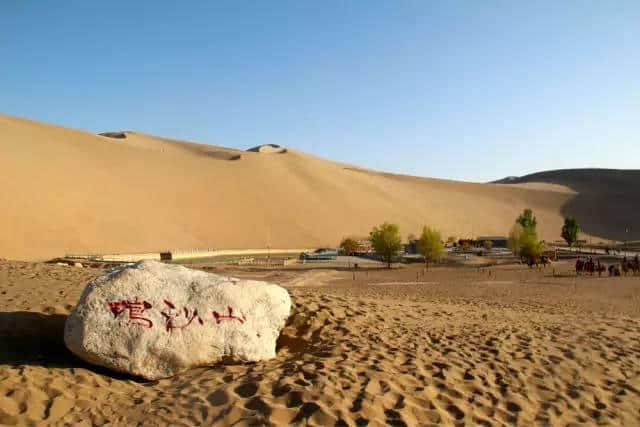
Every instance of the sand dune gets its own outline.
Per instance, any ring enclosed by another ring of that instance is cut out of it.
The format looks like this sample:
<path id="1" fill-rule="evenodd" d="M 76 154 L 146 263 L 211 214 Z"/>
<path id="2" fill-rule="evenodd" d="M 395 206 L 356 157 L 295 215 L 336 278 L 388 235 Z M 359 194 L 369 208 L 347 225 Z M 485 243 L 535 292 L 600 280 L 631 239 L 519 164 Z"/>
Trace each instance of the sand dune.
<path id="1" fill-rule="evenodd" d="M 640 170 L 590 169 L 574 169 L 572 170 L 558 170 L 535 173 L 521 177 L 512 177 L 507 180 L 496 181 L 499 183 L 507 183 L 511 186 L 519 186 L 527 188 L 536 188 L 561 191 L 565 190 L 576 193 L 560 209 L 562 216 L 575 216 L 579 218 L 582 228 L 590 234 L 595 236 L 624 241 L 629 240 L 637 240 L 640 236 L 640 229 L 637 225 L 638 211 L 640 207 Z"/>
<path id="2" fill-rule="evenodd" d="M 582 179 L 564 182 L 562 173 L 551 181 L 576 191 L 460 182 L 380 173 L 315 157 L 289 148 L 279 155 L 264 155 L 265 151 L 282 151 L 282 147 L 245 151 L 178 141 L 132 132 L 120 132 L 120 137 L 106 136 L 0 115 L 0 167 L 4 179 L 0 181 L 0 257 L 15 259 L 41 259 L 69 253 L 105 253 L 156 251 L 171 248 L 217 248 L 334 246 L 345 234 L 366 235 L 372 226 L 386 220 L 399 223 L 403 234 L 417 233 L 425 223 L 442 229 L 443 234 L 467 237 L 490 234 L 504 235 L 522 208 L 531 207 L 538 216 L 542 238 L 558 239 L 563 215 L 569 212 L 585 218 L 586 230 L 598 238 L 620 238 L 621 221 L 630 218 L 638 207 L 637 173 L 620 172 L 621 183 L 614 195 L 608 186 L 589 185 L 585 190 Z M 628 233 L 629 238 L 640 239 L 640 227 Z"/>

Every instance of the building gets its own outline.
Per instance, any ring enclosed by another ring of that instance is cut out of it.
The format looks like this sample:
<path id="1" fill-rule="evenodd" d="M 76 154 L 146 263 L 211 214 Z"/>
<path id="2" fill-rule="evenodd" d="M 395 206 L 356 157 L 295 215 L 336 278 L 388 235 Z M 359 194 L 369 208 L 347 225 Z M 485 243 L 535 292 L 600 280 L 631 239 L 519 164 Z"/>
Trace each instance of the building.
<path id="1" fill-rule="evenodd" d="M 305 252 L 300 255 L 300 258 L 304 260 L 336 260 L 338 255 L 338 250 L 330 248 L 319 248 L 312 252 Z"/>
<path id="2" fill-rule="evenodd" d="M 507 248 L 508 246 L 508 239 L 507 237 L 499 236 L 481 236 L 476 239 L 476 241 L 480 244 L 481 244 L 485 241 L 491 241 L 494 248 Z"/>
<path id="3" fill-rule="evenodd" d="M 367 239 L 362 239 L 357 241 L 357 246 L 355 252 L 357 254 L 361 254 L 372 253 L 373 251 L 373 247 L 372 249 L 371 242 Z"/>
<path id="4" fill-rule="evenodd" d="M 410 241 L 409 242 L 408 244 L 404 244 L 404 253 L 407 254 L 418 254 L 419 252 L 419 241 L 415 239 Z"/>

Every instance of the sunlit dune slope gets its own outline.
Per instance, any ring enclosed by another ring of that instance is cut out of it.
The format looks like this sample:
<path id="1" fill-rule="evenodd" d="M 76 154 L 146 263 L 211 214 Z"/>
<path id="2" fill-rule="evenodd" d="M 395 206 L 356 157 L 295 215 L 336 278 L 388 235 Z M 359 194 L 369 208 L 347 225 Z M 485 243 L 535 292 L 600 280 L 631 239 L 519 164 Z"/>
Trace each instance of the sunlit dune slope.
<path id="1" fill-rule="evenodd" d="M 0 169 L 3 175 L 0 181 L 0 257 L 19 259 L 39 259 L 71 253 L 99 253 L 153 251 L 175 248 L 283 248 L 334 245 L 345 235 L 366 235 L 372 226 L 386 220 L 398 223 L 404 235 L 418 232 L 424 223 L 442 229 L 443 234 L 464 237 L 506 234 L 518 213 L 525 207 L 532 207 L 539 219 L 542 237 L 557 240 L 564 210 L 581 194 L 556 189 L 522 188 L 517 186 L 468 183 L 378 173 L 318 158 L 289 148 L 275 155 L 268 148 L 245 151 L 178 141 L 125 131 L 116 138 L 0 115 Z M 604 214 L 598 221 L 598 236 L 614 235 L 621 224 Z M 627 193 L 629 202 L 615 198 L 623 209 L 638 208 L 637 185 Z M 593 187 L 596 194 L 609 193 L 606 187 Z"/>

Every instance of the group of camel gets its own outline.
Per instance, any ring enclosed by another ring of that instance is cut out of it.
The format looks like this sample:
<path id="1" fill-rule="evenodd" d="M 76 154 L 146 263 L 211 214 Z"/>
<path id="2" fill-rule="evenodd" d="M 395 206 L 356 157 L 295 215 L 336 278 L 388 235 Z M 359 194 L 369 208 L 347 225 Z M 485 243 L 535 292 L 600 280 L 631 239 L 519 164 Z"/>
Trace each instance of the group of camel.
<path id="1" fill-rule="evenodd" d="M 620 276 L 624 273 L 625 277 L 630 271 L 633 275 L 640 273 L 640 261 L 638 255 L 633 259 L 628 259 L 624 257 L 620 264 L 612 264 L 607 267 L 603 264 L 601 264 L 599 259 L 595 260 L 591 257 L 589 257 L 587 259 L 577 258 L 575 267 L 577 276 L 583 273 L 593 275 L 596 273 L 601 276 L 603 272 L 608 271 L 609 276 Z"/>
<path id="2" fill-rule="evenodd" d="M 630 273 L 633 275 L 640 274 L 640 260 L 637 254 L 634 259 L 623 258 L 619 264 L 611 264 L 607 266 L 601 263 L 599 258 L 594 260 L 594 257 L 582 258 L 577 258 L 575 266 L 576 274 L 580 275 L 583 273 L 593 275 L 597 273 L 600 276 L 607 271 L 609 276 L 619 276 L 626 275 Z M 542 255 L 540 256 L 522 257 L 521 262 L 531 267 L 545 267 L 552 262 L 549 257 Z"/>

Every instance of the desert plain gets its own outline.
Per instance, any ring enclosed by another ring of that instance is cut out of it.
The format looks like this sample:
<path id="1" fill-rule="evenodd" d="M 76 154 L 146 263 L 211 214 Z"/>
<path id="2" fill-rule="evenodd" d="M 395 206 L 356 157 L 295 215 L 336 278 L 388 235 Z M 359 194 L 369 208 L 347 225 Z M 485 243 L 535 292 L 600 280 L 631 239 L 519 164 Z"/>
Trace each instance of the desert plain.
<path id="1" fill-rule="evenodd" d="M 577 216 L 582 227 L 582 238 L 594 243 L 638 240 L 640 229 L 635 226 L 640 199 L 638 170 L 584 169 L 544 172 L 492 183 L 474 183 L 391 174 L 327 160 L 286 147 L 263 145 L 247 151 L 174 140 L 128 131 L 94 134 L 0 114 L 0 205 L 0 425 L 328 425 L 332 426 L 395 425 L 640 425 L 640 277 L 576 277 L 572 261 L 559 261 L 544 269 L 530 269 L 522 264 L 435 266 L 426 271 L 418 263 L 387 270 L 380 265 L 347 266 L 318 264 L 268 267 L 195 263 L 192 267 L 227 275 L 277 283 L 288 289 L 295 307 L 279 339 L 276 359 L 248 365 L 218 365 L 190 370 L 175 377 L 151 382 L 88 365 L 72 355 L 63 344 L 63 326 L 87 282 L 105 271 L 91 262 L 82 268 L 43 262 L 70 254 L 122 254 L 173 250 L 335 247 L 344 236 L 366 237 L 372 227 L 386 221 L 397 223 L 404 239 L 430 224 L 447 237 L 505 236 L 522 209 L 533 208 L 542 240 L 557 241 L 565 216 Z"/>
<path id="2" fill-rule="evenodd" d="M 279 283 L 290 291 L 294 305 L 290 320 L 280 336 L 276 359 L 250 365 L 221 365 L 190 370 L 175 377 L 149 382 L 91 366 L 74 357 L 63 345 L 63 324 L 87 281 L 104 271 L 99 268 L 81 268 L 33 262 L 1 261 L 0 272 L 0 425 L 302 425 L 493 425 L 637 425 L 640 421 L 640 277 L 575 277 L 572 263 L 560 261 L 545 269 L 530 269 L 520 264 L 431 267 L 427 272 L 421 264 L 406 265 L 390 270 L 378 267 L 354 269 L 319 265 L 273 268 L 195 264 L 206 271 Z"/>

